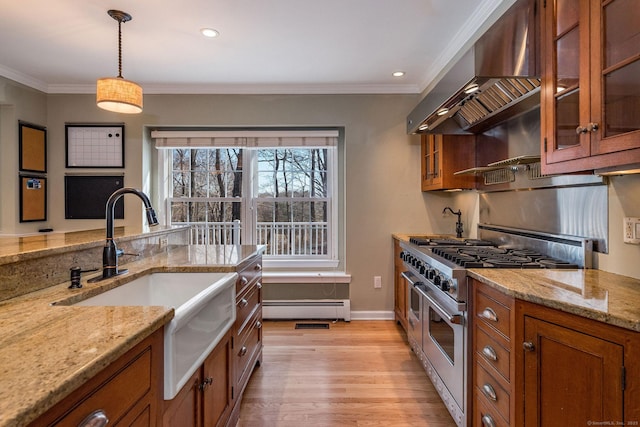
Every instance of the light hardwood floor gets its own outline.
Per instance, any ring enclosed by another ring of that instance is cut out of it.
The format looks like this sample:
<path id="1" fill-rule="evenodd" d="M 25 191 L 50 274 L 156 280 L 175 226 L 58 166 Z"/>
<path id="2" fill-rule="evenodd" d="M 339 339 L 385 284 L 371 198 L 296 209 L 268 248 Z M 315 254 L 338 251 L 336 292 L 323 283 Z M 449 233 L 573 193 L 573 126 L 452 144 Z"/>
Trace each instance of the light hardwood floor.
<path id="1" fill-rule="evenodd" d="M 260 427 L 409 426 L 442 427 L 455 425 L 416 357 L 409 348 L 402 328 L 392 321 L 358 321 L 330 323 L 330 330 L 295 330 L 293 321 L 264 321 L 264 343 L 263 364 L 255 370 L 244 394 L 238 427 Z"/>

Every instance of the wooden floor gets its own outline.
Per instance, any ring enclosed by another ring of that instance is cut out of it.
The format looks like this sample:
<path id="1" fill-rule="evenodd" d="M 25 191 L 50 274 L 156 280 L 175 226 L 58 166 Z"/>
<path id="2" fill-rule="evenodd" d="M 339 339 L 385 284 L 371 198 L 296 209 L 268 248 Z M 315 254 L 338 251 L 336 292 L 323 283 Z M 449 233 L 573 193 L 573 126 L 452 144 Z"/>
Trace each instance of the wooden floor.
<path id="1" fill-rule="evenodd" d="M 416 357 L 409 348 L 402 328 L 392 321 L 358 321 L 330 323 L 330 330 L 311 330 L 295 329 L 295 321 L 264 321 L 264 350 L 262 366 L 256 368 L 244 394 L 238 427 L 264 427 L 403 426 L 445 427 L 455 425 Z"/>

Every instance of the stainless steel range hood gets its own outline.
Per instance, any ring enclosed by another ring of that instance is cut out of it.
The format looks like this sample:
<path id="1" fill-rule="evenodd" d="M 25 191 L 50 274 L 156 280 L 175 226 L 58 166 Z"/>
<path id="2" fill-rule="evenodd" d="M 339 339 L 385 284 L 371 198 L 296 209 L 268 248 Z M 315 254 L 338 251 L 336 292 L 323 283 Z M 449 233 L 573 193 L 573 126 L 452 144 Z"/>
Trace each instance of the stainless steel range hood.
<path id="1" fill-rule="evenodd" d="M 407 117 L 407 134 L 430 133 L 446 134 L 479 133 L 508 119 L 539 105 L 540 78 L 537 63 L 538 50 L 535 0 L 518 0 L 463 56 Z"/>

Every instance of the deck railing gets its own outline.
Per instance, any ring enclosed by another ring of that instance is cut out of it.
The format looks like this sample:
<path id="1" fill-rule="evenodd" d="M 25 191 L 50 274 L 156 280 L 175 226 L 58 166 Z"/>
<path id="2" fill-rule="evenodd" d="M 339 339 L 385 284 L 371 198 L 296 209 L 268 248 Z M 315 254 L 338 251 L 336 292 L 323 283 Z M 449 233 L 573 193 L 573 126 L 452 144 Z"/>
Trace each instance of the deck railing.
<path id="1" fill-rule="evenodd" d="M 289 223 L 258 223 L 256 229 L 256 244 L 267 246 L 265 255 L 284 256 L 289 255 L 293 256 L 308 255 L 322 256 L 328 254 L 328 223 L 287 222 Z M 241 244 L 241 222 L 237 220 L 232 222 L 193 223 L 187 222 L 174 223 L 174 225 L 191 225 L 190 244 Z"/>

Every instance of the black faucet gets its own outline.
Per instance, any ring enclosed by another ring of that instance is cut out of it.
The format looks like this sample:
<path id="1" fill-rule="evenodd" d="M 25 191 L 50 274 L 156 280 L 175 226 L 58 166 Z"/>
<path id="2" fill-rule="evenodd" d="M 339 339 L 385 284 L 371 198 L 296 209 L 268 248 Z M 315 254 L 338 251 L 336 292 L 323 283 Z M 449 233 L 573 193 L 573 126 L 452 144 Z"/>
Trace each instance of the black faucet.
<path id="1" fill-rule="evenodd" d="M 142 201 L 145 207 L 148 224 L 152 226 L 158 225 L 158 221 L 154 210 L 148 197 L 142 191 L 132 188 L 127 187 L 116 190 L 109 198 L 106 204 L 106 241 L 103 250 L 103 275 L 90 279 L 89 282 L 95 282 L 126 273 L 128 269 L 118 269 L 118 257 L 122 255 L 123 251 L 118 249 L 113 239 L 114 229 L 114 212 L 115 204 L 120 197 L 129 193 L 138 196 Z"/>
<path id="2" fill-rule="evenodd" d="M 462 237 L 463 229 L 463 224 L 461 221 L 461 212 L 460 208 L 457 212 L 453 211 L 450 207 L 445 207 L 442 212 L 444 214 L 447 210 L 449 211 L 453 214 L 457 215 L 456 230 L 456 235 L 457 239 Z"/>

